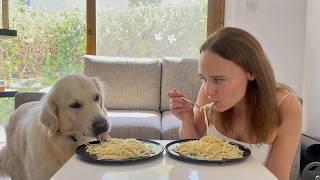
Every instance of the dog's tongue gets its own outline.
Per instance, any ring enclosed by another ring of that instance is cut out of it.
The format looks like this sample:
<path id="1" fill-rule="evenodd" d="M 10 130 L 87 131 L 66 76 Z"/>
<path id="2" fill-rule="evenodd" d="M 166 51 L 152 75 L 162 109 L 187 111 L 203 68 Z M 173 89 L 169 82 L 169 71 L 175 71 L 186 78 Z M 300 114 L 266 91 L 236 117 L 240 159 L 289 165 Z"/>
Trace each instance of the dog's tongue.
<path id="1" fill-rule="evenodd" d="M 111 136 L 106 132 L 102 132 L 104 133 L 100 133 L 96 138 L 99 140 L 105 140 L 109 138 L 111 138 Z"/>

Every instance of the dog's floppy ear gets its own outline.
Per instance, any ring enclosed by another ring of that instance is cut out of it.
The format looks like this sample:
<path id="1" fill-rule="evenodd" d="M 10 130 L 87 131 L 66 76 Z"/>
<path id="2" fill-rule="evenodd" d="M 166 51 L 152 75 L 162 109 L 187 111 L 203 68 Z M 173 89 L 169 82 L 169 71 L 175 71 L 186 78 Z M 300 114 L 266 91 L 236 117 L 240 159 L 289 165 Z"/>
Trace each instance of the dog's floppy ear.
<path id="1" fill-rule="evenodd" d="M 104 92 L 103 87 L 104 87 L 102 83 L 97 77 L 95 77 L 91 78 L 91 79 L 100 93 L 101 97 L 100 103 L 100 107 L 105 111 L 106 111 L 104 101 Z"/>
<path id="2" fill-rule="evenodd" d="M 57 106 L 55 101 L 50 94 L 46 97 L 43 98 L 47 98 L 43 100 L 43 106 L 40 115 L 40 120 L 48 129 L 48 134 L 49 136 L 53 136 L 57 133 L 58 129 L 58 120 L 56 112 L 57 112 Z M 51 93 L 50 91 L 49 93 Z"/>

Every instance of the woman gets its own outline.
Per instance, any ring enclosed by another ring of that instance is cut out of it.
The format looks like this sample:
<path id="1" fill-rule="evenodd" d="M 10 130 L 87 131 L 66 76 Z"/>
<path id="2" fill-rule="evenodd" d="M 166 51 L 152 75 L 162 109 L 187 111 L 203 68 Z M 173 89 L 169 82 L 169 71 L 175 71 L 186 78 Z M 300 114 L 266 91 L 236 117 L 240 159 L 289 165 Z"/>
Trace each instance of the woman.
<path id="1" fill-rule="evenodd" d="M 178 90 L 169 91 L 168 95 L 170 98 L 170 111 L 182 121 L 179 132 L 182 139 L 189 138 L 199 138 L 205 135 L 214 135 L 223 139 L 243 144 L 251 148 L 253 156 L 260 161 L 277 177 L 282 180 L 289 179 L 291 166 L 300 140 L 302 115 L 302 107 L 298 99 L 288 87 L 281 85 L 277 85 L 272 68 L 260 44 L 254 37 L 244 30 L 229 27 L 218 31 L 207 39 L 200 49 L 199 74 L 202 84 L 198 94 L 197 103 L 203 108 L 193 107 L 191 103 L 181 98 L 184 95 Z"/>

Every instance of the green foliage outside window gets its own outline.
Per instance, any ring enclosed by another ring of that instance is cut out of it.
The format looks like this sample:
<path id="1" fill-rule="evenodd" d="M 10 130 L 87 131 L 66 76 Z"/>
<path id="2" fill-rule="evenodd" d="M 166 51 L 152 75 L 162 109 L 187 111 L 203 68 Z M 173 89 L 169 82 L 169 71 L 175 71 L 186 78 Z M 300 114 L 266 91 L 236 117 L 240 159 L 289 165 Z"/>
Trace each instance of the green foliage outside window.
<path id="1" fill-rule="evenodd" d="M 194 1 L 186 0 L 177 5 L 166 4 L 156 5 L 149 3 L 148 5 L 131 7 L 126 9 L 115 7 L 106 7 L 98 9 L 97 14 L 97 53 L 112 56 L 143 57 L 155 57 L 160 58 L 166 56 L 187 57 L 187 58 L 199 56 L 199 47 L 206 37 L 207 13 L 207 0 L 200 0 Z M 143 4 L 146 1 L 138 1 Z"/>
<path id="2" fill-rule="evenodd" d="M 37 91 L 42 88 L 52 85 L 59 78 L 66 74 L 76 72 L 80 73 L 82 70 L 81 56 L 85 55 L 86 39 L 85 13 L 77 9 L 64 9 L 60 11 L 46 11 L 34 9 L 27 9 L 21 4 L 17 4 L 14 9 L 10 11 L 10 27 L 18 31 L 18 37 L 11 39 L 0 41 L 0 79 L 6 80 L 7 88 L 13 88 L 22 91 Z M 0 98 L 0 122 L 8 120 L 10 113 L 13 110 L 14 98 Z"/>
<path id="3" fill-rule="evenodd" d="M 86 40 L 85 25 L 85 18 L 84 13 L 76 9 L 64 9 L 60 11 L 48 11 L 33 9 L 27 9 L 22 5 L 18 5 L 11 12 L 10 26 L 18 31 L 18 37 L 13 39 L 0 41 L 1 54 L 0 59 L 0 79 L 3 79 L 10 83 L 15 81 L 15 79 L 40 79 L 43 87 L 50 85 L 63 75 L 69 73 L 81 71 L 81 58 L 85 53 Z"/>
<path id="4" fill-rule="evenodd" d="M 8 88 L 12 88 L 22 91 L 37 91 L 42 88 L 50 86 L 65 74 L 82 72 L 82 57 L 86 52 L 86 14 L 83 10 L 66 8 L 59 10 L 46 10 L 27 8 L 24 4 L 22 0 L 10 10 L 10 28 L 16 29 L 18 33 L 18 37 L 12 39 L 0 41 L 0 79 L 7 81 Z M 149 57 L 163 57 L 167 55 L 183 57 L 198 53 L 198 46 L 206 37 L 207 0 L 192 1 L 195 3 L 189 3 L 171 7 L 158 5 L 161 1 L 156 0 L 146 6 L 127 5 L 131 8 L 110 8 L 103 11 L 97 12 L 97 20 L 100 24 L 97 30 L 99 34 L 97 41 L 104 42 L 97 45 L 97 50 L 102 52 L 108 56 Z M 0 98 L 0 109 L 11 109 L 13 102 L 13 97 L 6 100 Z M 9 115 L 8 110 L 0 110 L 0 123 L 3 119 L 7 120 Z M 192 41 L 185 38 L 196 36 Z M 2 108 L 9 105 L 10 107 Z"/>

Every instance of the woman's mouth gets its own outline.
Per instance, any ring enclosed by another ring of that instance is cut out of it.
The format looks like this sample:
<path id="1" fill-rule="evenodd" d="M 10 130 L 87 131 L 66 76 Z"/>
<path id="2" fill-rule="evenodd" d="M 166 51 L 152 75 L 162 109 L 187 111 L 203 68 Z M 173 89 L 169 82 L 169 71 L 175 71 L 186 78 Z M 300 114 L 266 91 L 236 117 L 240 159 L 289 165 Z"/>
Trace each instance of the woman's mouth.
<path id="1" fill-rule="evenodd" d="M 215 105 L 219 102 L 217 101 L 211 101 L 212 106 L 213 105 Z"/>

